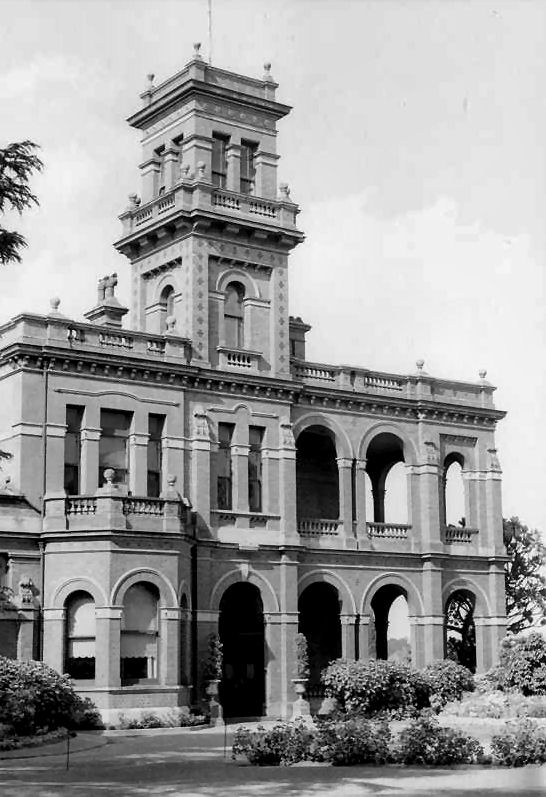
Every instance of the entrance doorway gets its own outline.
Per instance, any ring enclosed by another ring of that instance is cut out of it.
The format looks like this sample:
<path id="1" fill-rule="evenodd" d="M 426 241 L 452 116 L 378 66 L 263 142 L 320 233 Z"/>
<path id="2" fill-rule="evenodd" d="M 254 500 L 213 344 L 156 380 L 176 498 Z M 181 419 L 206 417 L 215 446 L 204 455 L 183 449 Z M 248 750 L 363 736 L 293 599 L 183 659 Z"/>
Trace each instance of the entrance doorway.
<path id="1" fill-rule="evenodd" d="M 226 590 L 220 602 L 219 633 L 223 648 L 223 676 L 220 688 L 220 699 L 225 717 L 262 717 L 265 713 L 265 674 L 263 605 L 259 589 L 252 584 L 240 583 L 233 585 Z"/>
<path id="2" fill-rule="evenodd" d="M 317 582 L 311 584 L 303 590 L 299 600 L 299 631 L 305 635 L 308 645 L 310 671 L 309 686 L 319 686 L 321 681 L 321 674 L 330 662 L 341 656 L 341 639 L 340 606 L 339 596 L 337 590 L 333 585 L 323 582 Z"/>

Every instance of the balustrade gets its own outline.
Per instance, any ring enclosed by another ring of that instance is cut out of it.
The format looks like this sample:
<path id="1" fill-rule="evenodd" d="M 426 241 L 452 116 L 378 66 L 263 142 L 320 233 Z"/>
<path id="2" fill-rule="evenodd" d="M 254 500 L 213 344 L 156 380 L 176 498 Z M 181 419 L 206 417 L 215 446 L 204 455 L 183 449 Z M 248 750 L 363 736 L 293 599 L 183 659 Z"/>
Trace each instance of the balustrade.
<path id="1" fill-rule="evenodd" d="M 463 527 L 448 525 L 444 530 L 444 541 L 446 544 L 461 543 L 471 543 L 474 536 L 479 533 L 477 528 Z"/>
<path id="2" fill-rule="evenodd" d="M 372 522 L 366 522 L 368 537 L 373 538 L 408 539 L 408 532 L 411 528 L 411 525 L 403 524 L 396 524 Z"/>
<path id="3" fill-rule="evenodd" d="M 298 520 L 298 531 L 301 536 L 334 536 L 338 534 L 338 531 L 341 524 L 341 520 L 306 518 L 302 518 Z"/>
<path id="4" fill-rule="evenodd" d="M 66 507 L 65 512 L 67 516 L 76 515 L 95 515 L 97 510 L 97 501 L 95 497 L 81 496 L 77 496 L 73 497 L 66 498 Z"/>

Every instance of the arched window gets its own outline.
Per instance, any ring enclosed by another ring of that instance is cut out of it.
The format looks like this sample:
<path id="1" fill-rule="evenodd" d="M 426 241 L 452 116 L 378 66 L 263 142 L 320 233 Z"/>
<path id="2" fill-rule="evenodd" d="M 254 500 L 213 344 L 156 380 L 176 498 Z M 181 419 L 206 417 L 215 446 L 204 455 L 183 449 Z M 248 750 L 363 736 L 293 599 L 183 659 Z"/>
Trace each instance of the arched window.
<path id="1" fill-rule="evenodd" d="M 73 678 L 79 680 L 89 680 L 95 678 L 95 643 L 96 633 L 95 604 L 92 596 L 84 591 L 78 591 L 69 596 L 65 604 L 66 617 L 65 628 L 65 661 L 64 670 Z"/>
<path id="2" fill-rule="evenodd" d="M 378 523 L 409 523 L 409 511 L 406 473 L 403 443 L 397 436 L 389 432 L 382 432 L 372 439 L 367 449 L 366 457 L 367 463 L 366 468 L 371 484 L 373 507 L 373 522 Z"/>
<path id="3" fill-rule="evenodd" d="M 121 666 L 121 679 L 124 684 L 157 678 L 158 642 L 158 619 L 159 593 L 155 585 L 145 582 L 141 582 L 130 586 L 124 596 L 121 632 L 121 648 L 120 652 Z"/>
<path id="4" fill-rule="evenodd" d="M 444 523 L 448 526 L 467 526 L 465 503 L 465 492 L 462 471 L 462 461 L 457 457 L 453 456 L 446 458 L 444 465 Z"/>
<path id="5" fill-rule="evenodd" d="M 224 321 L 225 329 L 225 341 L 227 346 L 240 349 L 244 347 L 244 311 L 243 302 L 245 294 L 244 286 L 238 282 L 232 282 L 227 285 L 225 293 Z"/>
<path id="6" fill-rule="evenodd" d="M 446 658 L 454 660 L 475 672 L 476 666 L 476 633 L 474 615 L 476 599 L 473 593 L 465 589 L 459 589 L 451 594 L 446 603 L 444 620 L 445 624 L 445 654 Z"/>
<path id="7" fill-rule="evenodd" d="M 161 309 L 160 326 L 160 332 L 164 333 L 166 329 L 166 324 L 167 318 L 174 315 L 174 297 L 175 293 L 172 286 L 168 285 L 162 290 L 159 301 Z"/>

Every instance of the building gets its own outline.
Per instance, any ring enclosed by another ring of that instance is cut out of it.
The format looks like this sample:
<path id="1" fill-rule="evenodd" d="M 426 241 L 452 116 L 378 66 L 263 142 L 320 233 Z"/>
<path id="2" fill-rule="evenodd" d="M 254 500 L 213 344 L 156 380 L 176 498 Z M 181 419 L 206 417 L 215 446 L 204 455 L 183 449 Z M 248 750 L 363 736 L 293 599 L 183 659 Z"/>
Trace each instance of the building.
<path id="1" fill-rule="evenodd" d="M 495 425 L 504 414 L 493 407 L 493 388 L 482 373 L 477 384 L 436 379 L 426 373 L 420 360 L 416 372 L 406 376 L 306 361 L 304 344 L 310 327 L 288 312 L 288 255 L 304 239 L 296 224 L 298 210 L 285 183 L 277 187 L 276 123 L 291 110 L 279 102 L 268 64 L 262 80 L 241 76 L 205 64 L 197 46 L 192 60 L 178 73 L 156 87 L 151 79 L 129 124 L 142 133 L 141 196 L 133 195 L 121 218 L 124 232 L 115 247 L 129 262 L 132 277 L 130 327 L 121 326 L 127 310 L 115 296 L 116 274 L 99 279 L 97 301 L 82 323 L 63 316 L 55 299 L 47 316 L 20 314 L 0 328 L 1 407 L 0 448 L 13 456 L 2 462 L 6 479 L 1 493 L 0 576 L 5 598 L 0 615 L 1 651 L 11 656 L 38 657 L 73 676 L 81 693 L 92 697 L 108 717 L 134 709 L 197 704 L 204 696 L 203 670 L 209 634 L 219 631 L 225 650 L 221 697 L 226 715 L 289 715 L 295 695 L 293 689 L 295 637 L 299 629 L 307 636 L 311 655 L 311 686 L 317 686 L 320 667 L 337 656 L 387 658 L 389 609 L 402 596 L 407 602 L 412 660 L 418 666 L 444 656 L 450 633 L 482 672 L 492 666 L 505 623 L 500 469 L 494 443 Z M 444 480 L 451 467 L 462 469 L 466 518 L 458 525 L 446 524 Z M 385 490 L 393 473 L 401 470 L 407 487 L 407 517 L 389 518 Z"/>

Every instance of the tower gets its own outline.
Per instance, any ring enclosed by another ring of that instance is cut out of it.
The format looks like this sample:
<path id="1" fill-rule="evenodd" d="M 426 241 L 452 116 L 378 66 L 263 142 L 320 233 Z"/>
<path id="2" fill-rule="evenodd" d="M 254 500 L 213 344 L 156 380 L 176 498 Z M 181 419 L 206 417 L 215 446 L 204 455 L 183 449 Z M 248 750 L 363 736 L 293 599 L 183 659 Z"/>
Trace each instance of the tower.
<path id="1" fill-rule="evenodd" d="M 277 102 L 269 63 L 261 81 L 206 65 L 196 44 L 193 59 L 177 74 L 155 87 L 152 74 L 142 95 L 143 107 L 129 118 L 129 124 L 142 132 L 141 198 L 131 195 L 129 206 L 121 216 L 124 233 L 116 248 L 130 259 L 132 271 L 131 319 L 136 330 L 179 335 L 192 341 L 192 365 L 289 377 L 290 372 L 287 255 L 304 238 L 295 225 L 298 208 L 285 184 L 277 185 L 276 123 L 290 112 L 290 107 Z"/>

